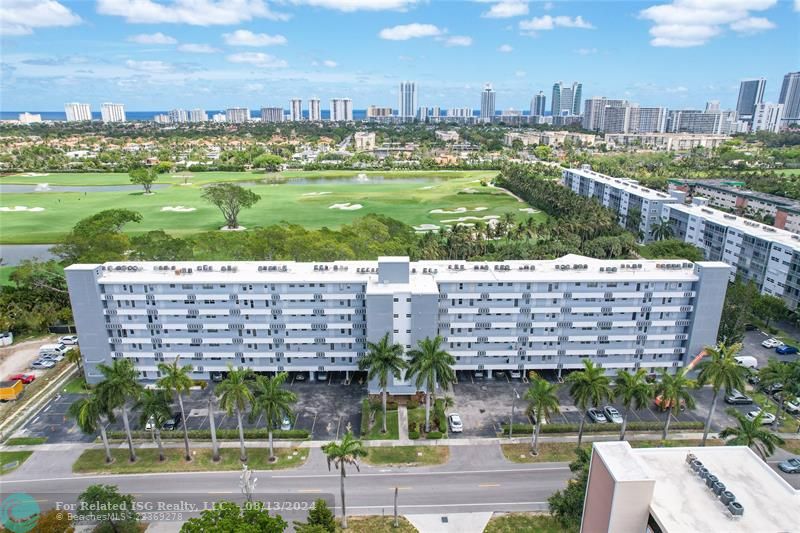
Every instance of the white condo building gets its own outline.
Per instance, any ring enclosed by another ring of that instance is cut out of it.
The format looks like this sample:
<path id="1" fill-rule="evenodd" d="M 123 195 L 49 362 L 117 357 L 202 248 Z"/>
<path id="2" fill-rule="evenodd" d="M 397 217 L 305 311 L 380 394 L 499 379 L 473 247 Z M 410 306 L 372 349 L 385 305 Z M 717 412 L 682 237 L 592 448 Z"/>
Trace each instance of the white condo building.
<path id="1" fill-rule="evenodd" d="M 101 378 L 96 365 L 118 358 L 130 358 L 143 380 L 158 379 L 158 363 L 181 357 L 182 364 L 192 364 L 194 379 L 208 379 L 211 372 L 225 372 L 229 366 L 250 368 L 258 372 L 297 371 L 314 373 L 320 371 L 354 372 L 366 351 L 367 341 L 376 342 L 385 335 L 408 350 L 426 337 L 444 336 L 444 348 L 456 358 L 456 370 L 510 370 L 547 369 L 561 374 L 561 370 L 581 368 L 586 357 L 596 361 L 610 372 L 623 368 L 681 368 L 715 340 L 730 268 L 722 263 L 661 260 L 601 260 L 571 255 L 554 260 L 489 262 L 437 261 L 410 262 L 407 257 L 382 257 L 375 261 L 341 261 L 326 263 L 262 262 L 186 262 L 75 264 L 65 270 L 88 382 L 97 383 Z M 389 390 L 394 393 L 414 393 L 414 384 L 393 379 Z"/>
<path id="2" fill-rule="evenodd" d="M 205 110 L 201 109 L 194 109 L 189 112 L 189 121 L 193 123 L 199 123 L 208 121 L 208 116 Z"/>
<path id="3" fill-rule="evenodd" d="M 335 122 L 352 121 L 353 117 L 352 100 L 349 98 L 335 98 L 331 100 L 330 113 L 330 120 Z"/>
<path id="4" fill-rule="evenodd" d="M 289 116 L 289 120 L 294 122 L 303 120 L 302 107 L 302 100 L 298 98 L 293 98 L 295 99 L 291 99 L 290 105 Z"/>
<path id="5" fill-rule="evenodd" d="M 225 116 L 225 122 L 232 123 L 244 123 L 249 122 L 251 118 L 250 113 L 250 109 L 243 107 L 239 107 L 235 108 L 230 108 L 226 109 Z"/>
<path id="6" fill-rule="evenodd" d="M 89 104 L 79 103 L 67 103 L 65 106 L 66 122 L 81 121 L 91 121 L 92 117 Z"/>
<path id="7" fill-rule="evenodd" d="M 18 121 L 22 124 L 26 124 L 39 123 L 42 121 L 41 114 L 34 114 L 26 112 L 18 114 Z"/>
<path id="8" fill-rule="evenodd" d="M 261 118 L 261 122 L 274 123 L 278 122 L 282 122 L 284 118 L 284 113 L 283 108 L 277 107 L 262 107 L 260 112 Z"/>
<path id="9" fill-rule="evenodd" d="M 755 105 L 752 121 L 752 131 L 766 131 L 776 133 L 779 131 L 783 117 L 784 104 L 763 103 L 759 103 Z"/>
<path id="10" fill-rule="evenodd" d="M 103 103 L 101 107 L 101 118 L 104 123 L 117 123 L 126 121 L 126 117 L 123 104 L 111 103 Z"/>
<path id="11" fill-rule="evenodd" d="M 496 94 L 491 84 L 487 83 L 481 93 L 480 119 L 483 121 L 491 121 L 495 115 L 495 98 Z"/>
<path id="12" fill-rule="evenodd" d="M 185 109 L 174 109 L 169 112 L 170 122 L 173 123 L 185 123 L 189 121 L 189 115 Z"/>
<path id="13" fill-rule="evenodd" d="M 320 99 L 315 97 L 309 100 L 309 120 L 315 122 L 319 122 L 322 120 Z"/>
<path id="14" fill-rule="evenodd" d="M 415 114 L 418 106 L 418 96 L 416 82 L 410 81 L 405 81 L 400 83 L 399 87 L 398 110 L 398 117 L 404 120 L 411 120 L 415 118 Z"/>

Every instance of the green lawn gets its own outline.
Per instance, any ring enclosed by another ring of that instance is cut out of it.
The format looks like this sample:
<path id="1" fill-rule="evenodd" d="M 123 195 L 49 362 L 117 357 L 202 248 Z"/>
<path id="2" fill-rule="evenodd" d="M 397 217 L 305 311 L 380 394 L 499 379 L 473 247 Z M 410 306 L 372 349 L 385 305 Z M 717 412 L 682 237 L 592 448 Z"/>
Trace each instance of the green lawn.
<path id="1" fill-rule="evenodd" d="M 777 403 L 768 397 L 764 392 L 753 390 L 750 395 L 759 406 L 767 412 L 773 414 L 777 414 L 778 408 Z M 794 416 L 784 411 L 778 427 L 778 431 L 784 433 L 796 433 L 798 430 L 798 421 Z"/>
<path id="2" fill-rule="evenodd" d="M 116 448 L 111 450 L 114 463 L 105 464 L 105 454 L 103 449 L 85 450 L 73 465 L 73 473 L 97 473 L 124 474 L 158 472 L 204 471 L 227 470 L 240 470 L 239 448 L 224 448 L 220 450 L 221 459 L 217 464 L 211 460 L 211 450 L 207 448 L 193 449 L 193 461 L 187 463 L 183 457 L 183 448 L 169 448 L 165 450 L 166 459 L 162 464 L 158 460 L 158 450 L 149 448 L 137 450 L 138 460 L 134 463 L 129 462 L 127 448 Z M 248 465 L 253 470 L 271 470 L 293 468 L 304 463 L 308 455 L 308 450 L 293 448 L 276 448 L 275 452 L 278 459 L 275 463 L 268 463 L 268 448 L 248 449 Z"/>
<path id="3" fill-rule="evenodd" d="M 62 390 L 67 393 L 76 394 L 84 394 L 90 391 L 86 386 L 84 378 L 81 376 L 76 375 L 67 382 L 64 386 Z"/>
<path id="4" fill-rule="evenodd" d="M 418 533 L 418 531 L 405 517 L 400 516 L 398 520 L 398 526 L 396 529 L 393 524 L 394 520 L 392 516 L 348 516 L 348 529 L 341 529 L 339 524 L 337 528 L 337 533 L 345 532 L 354 533 Z"/>
<path id="5" fill-rule="evenodd" d="M 47 441 L 47 437 L 17 437 L 6 440 L 4 444 L 9 446 L 14 445 L 36 445 L 43 444 Z"/>
<path id="6" fill-rule="evenodd" d="M 8 473 L 12 471 L 24 463 L 33 452 L 31 451 L 0 451 L 0 475 Z M 15 461 L 19 463 L 18 464 L 11 466 Z M 9 465 L 8 469 L 5 465 Z"/>
<path id="7" fill-rule="evenodd" d="M 369 429 L 366 435 L 362 435 L 362 438 L 372 440 L 395 440 L 399 439 L 399 433 L 398 414 L 397 410 L 387 410 L 387 433 L 382 433 L 383 411 L 379 408 L 375 415 L 374 423 Z"/>
<path id="8" fill-rule="evenodd" d="M 506 459 L 512 462 L 519 463 L 564 462 L 572 462 L 575 458 L 576 443 L 550 442 L 539 442 L 539 455 L 533 457 L 530 453 L 530 444 L 502 444 L 501 449 Z M 632 448 L 699 446 L 701 440 L 669 440 L 665 441 L 655 440 L 645 440 L 643 441 L 628 441 Z M 707 446 L 719 446 L 724 444 L 722 440 L 709 438 L 707 442 Z M 591 443 L 586 443 L 581 446 L 587 450 L 591 447 Z"/>
<path id="9" fill-rule="evenodd" d="M 523 513 L 510 513 L 493 516 L 484 530 L 484 533 L 566 533 L 571 531 L 566 529 L 555 519 L 549 515 L 545 514 Z"/>
<path id="10" fill-rule="evenodd" d="M 366 463 L 374 465 L 387 465 L 410 466 L 432 465 L 445 464 L 449 459 L 449 447 L 445 446 L 400 446 L 396 447 L 373 447 L 367 448 L 369 454 L 365 460 Z"/>
<path id="11" fill-rule="evenodd" d="M 455 224 L 462 217 L 502 216 L 505 212 L 513 212 L 520 220 L 530 215 L 519 210 L 528 207 L 499 190 L 481 186 L 479 181 L 493 176 L 497 172 L 430 172 L 399 173 L 392 179 L 371 183 L 329 183 L 325 178 L 336 177 L 334 173 L 312 172 L 302 173 L 303 178 L 314 179 L 311 183 L 297 184 L 280 183 L 284 178 L 277 178 L 275 183 L 261 183 L 247 186 L 262 197 L 254 208 L 241 212 L 240 225 L 250 228 L 288 221 L 310 228 L 339 227 L 369 213 L 379 213 L 413 225 L 430 224 L 438 226 Z M 138 191 L 99 192 L 19 193 L 3 193 L 0 206 L 42 207 L 44 212 L 0 212 L 1 242 L 6 244 L 19 243 L 57 243 L 78 220 L 109 207 L 132 209 L 142 214 L 143 222 L 125 227 L 132 234 L 161 228 L 177 236 L 218 229 L 224 222 L 217 208 L 202 200 L 201 180 L 193 178 L 193 185 L 185 186 L 177 184 L 147 196 Z M 19 181 L 74 184 L 82 179 L 84 183 L 99 184 L 106 182 L 127 183 L 127 176 L 119 174 L 83 175 L 79 174 L 55 175 L 34 179 L 13 177 L 0 178 L 0 183 Z M 216 180 L 253 180 L 253 173 L 209 173 L 202 178 L 212 182 L 211 176 L 216 175 Z M 361 204 L 360 209 L 348 210 L 331 208 L 334 204 Z M 161 211 L 165 207 L 194 207 L 192 212 Z M 457 208 L 468 209 L 457 213 L 430 213 L 436 209 L 453 210 Z M 160 180 L 181 183 L 180 179 L 161 176 Z M 535 213 L 539 221 L 545 218 L 544 213 Z M 286 173 L 293 178 L 300 173 Z M 345 172 L 348 177 L 357 172 Z"/>

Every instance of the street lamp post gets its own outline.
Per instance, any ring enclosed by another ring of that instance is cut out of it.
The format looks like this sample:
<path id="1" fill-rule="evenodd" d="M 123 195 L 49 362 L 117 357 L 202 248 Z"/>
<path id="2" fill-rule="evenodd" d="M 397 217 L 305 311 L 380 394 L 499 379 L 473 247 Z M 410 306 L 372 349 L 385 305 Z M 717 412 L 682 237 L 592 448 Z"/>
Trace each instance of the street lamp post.
<path id="1" fill-rule="evenodd" d="M 513 420 L 515 409 L 516 400 L 520 399 L 520 396 L 515 387 L 513 390 L 514 394 L 512 398 L 512 404 L 509 422 L 509 439 L 511 439 L 513 435 Z"/>

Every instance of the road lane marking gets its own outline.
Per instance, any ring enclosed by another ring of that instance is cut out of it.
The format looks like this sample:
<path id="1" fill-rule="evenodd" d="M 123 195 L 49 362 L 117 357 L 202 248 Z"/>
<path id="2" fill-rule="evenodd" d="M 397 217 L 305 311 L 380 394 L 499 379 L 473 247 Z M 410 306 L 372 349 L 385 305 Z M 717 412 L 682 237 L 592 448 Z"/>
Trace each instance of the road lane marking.
<path id="1" fill-rule="evenodd" d="M 498 487 L 501 485 L 497 483 L 485 483 L 483 484 L 479 484 L 479 487 L 485 488 L 494 487 Z"/>
<path id="2" fill-rule="evenodd" d="M 321 491 L 321 489 L 301 489 L 296 492 L 300 493 L 320 493 Z"/>
<path id="3" fill-rule="evenodd" d="M 548 505 L 548 502 L 544 501 L 530 501 L 526 502 L 503 502 L 497 503 L 493 502 L 483 503 L 464 503 L 442 504 L 402 504 L 403 509 L 412 508 L 428 508 L 451 507 L 493 507 L 500 506 L 523 505 Z M 347 509 L 384 509 L 390 507 L 387 505 L 378 505 L 358 506 L 348 505 Z M 332 509 L 340 509 L 342 506 L 336 506 Z"/>
<path id="4" fill-rule="evenodd" d="M 211 494 L 231 494 L 234 492 L 232 491 L 209 491 L 206 493 Z"/>

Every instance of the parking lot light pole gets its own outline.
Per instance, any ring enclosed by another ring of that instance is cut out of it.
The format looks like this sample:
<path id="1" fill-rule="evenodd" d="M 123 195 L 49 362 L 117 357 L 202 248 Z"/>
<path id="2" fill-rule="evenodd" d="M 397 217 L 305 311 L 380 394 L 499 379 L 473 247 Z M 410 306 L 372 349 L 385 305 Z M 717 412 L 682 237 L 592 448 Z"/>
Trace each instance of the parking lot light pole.
<path id="1" fill-rule="evenodd" d="M 509 439 L 511 439 L 513 435 L 513 419 L 515 408 L 516 399 L 517 400 L 521 398 L 515 387 L 513 390 L 514 394 L 512 398 L 512 404 L 509 422 Z"/>

